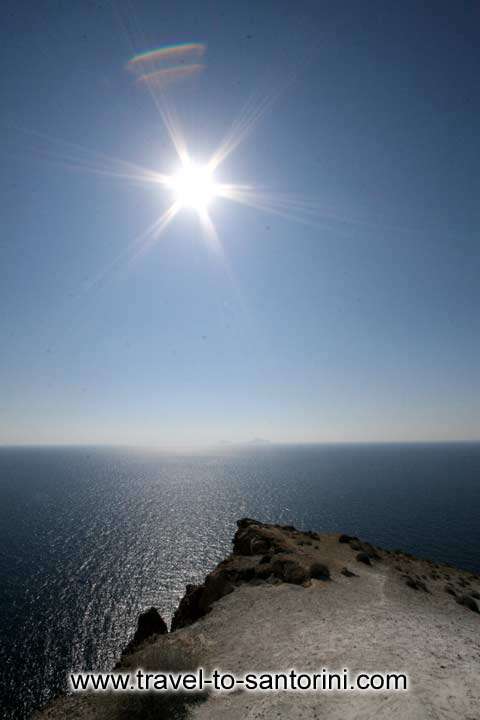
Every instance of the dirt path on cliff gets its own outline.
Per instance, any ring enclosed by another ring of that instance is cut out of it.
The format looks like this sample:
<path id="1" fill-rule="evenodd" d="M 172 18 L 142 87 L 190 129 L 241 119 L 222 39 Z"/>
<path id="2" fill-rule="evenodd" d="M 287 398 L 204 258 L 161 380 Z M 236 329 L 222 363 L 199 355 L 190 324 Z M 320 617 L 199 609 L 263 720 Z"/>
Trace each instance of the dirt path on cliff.
<path id="1" fill-rule="evenodd" d="M 216 668 L 238 675 L 265 671 L 287 673 L 292 669 L 312 673 L 349 669 L 350 674 L 383 672 L 407 673 L 409 680 L 409 692 L 328 692 L 211 693 L 204 702 L 187 706 L 178 717 L 196 720 L 408 720 L 480 720 L 480 615 L 476 598 L 480 598 L 480 578 L 468 572 L 411 557 L 405 553 L 380 550 L 367 543 L 345 536 L 308 533 L 241 520 L 234 544 L 234 553 L 215 569 L 203 584 L 187 591 L 176 614 L 176 631 L 153 637 L 124 659 L 124 669 L 144 668 L 153 671 L 174 669 L 171 663 L 189 656 L 192 670 L 201 665 L 208 671 Z M 118 714 L 118 694 L 114 703 L 105 698 L 63 698 L 41 715 L 42 720 L 132 720 L 131 710 Z M 458 602 L 466 592 L 473 602 L 471 610 Z M 147 717 L 170 720 L 172 714 L 160 712 Z M 133 717 L 145 720 L 142 712 Z"/>
<path id="2" fill-rule="evenodd" d="M 339 566 L 346 561 L 358 576 L 349 578 L 335 574 L 330 582 L 312 581 L 310 588 L 287 584 L 255 586 L 244 585 L 217 603 L 211 614 L 186 631 L 208 639 L 205 651 L 206 664 L 241 674 L 253 670 L 287 671 L 291 668 L 313 672 L 323 668 L 340 671 L 347 666 L 352 673 L 398 671 L 409 674 L 410 688 L 409 693 L 236 693 L 229 695 L 212 695 L 207 702 L 193 709 L 192 717 L 196 720 L 286 720 L 326 718 L 330 720 L 370 720 L 374 718 L 399 718 L 406 720 L 479 719 L 480 715 L 480 649 L 479 640 L 480 618 L 454 603 L 448 595 L 418 592 L 407 587 L 402 577 L 386 561 L 370 567 L 352 561 L 350 552 L 337 544 L 324 554 L 332 565 L 334 554 Z"/>

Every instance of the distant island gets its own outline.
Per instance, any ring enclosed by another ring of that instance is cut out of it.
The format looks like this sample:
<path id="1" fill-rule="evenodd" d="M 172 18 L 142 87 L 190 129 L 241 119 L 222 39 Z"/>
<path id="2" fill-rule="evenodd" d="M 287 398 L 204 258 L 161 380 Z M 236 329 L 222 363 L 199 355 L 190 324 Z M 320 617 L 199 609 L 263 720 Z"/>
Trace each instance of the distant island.
<path id="1" fill-rule="evenodd" d="M 192 718 L 196 720 L 323 718 L 351 720 L 355 718 L 478 718 L 480 710 L 480 575 L 416 557 L 398 550 L 388 551 L 352 536 L 298 530 L 292 526 L 270 525 L 246 518 L 239 520 L 232 553 L 209 574 L 202 585 L 189 585 L 172 619 L 170 633 L 160 611 L 152 607 L 140 616 L 137 631 L 119 661 L 116 671 L 128 672 L 140 668 L 154 672 L 220 668 L 237 675 L 267 671 L 286 672 L 293 668 L 308 674 L 324 668 L 340 671 L 347 667 L 352 674 L 400 672 L 408 676 L 408 692 L 246 692 L 191 694 L 75 694 L 58 699 L 36 717 L 43 720 L 59 720 L 74 717 L 83 720 L 141 718 Z"/>
<path id="2" fill-rule="evenodd" d="M 271 445 L 272 443 L 270 440 L 259 437 L 255 437 L 251 439 L 246 441 L 237 441 L 237 442 L 225 440 L 221 440 L 219 443 L 220 447 L 224 446 L 228 447 L 237 446 L 254 446 Z"/>

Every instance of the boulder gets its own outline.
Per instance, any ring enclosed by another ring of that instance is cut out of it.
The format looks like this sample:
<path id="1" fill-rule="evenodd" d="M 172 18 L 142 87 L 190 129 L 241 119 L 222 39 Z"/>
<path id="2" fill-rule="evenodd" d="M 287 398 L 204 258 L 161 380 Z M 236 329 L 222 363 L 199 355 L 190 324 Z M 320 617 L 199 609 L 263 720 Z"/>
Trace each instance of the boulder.
<path id="1" fill-rule="evenodd" d="M 325 564 L 318 562 L 313 562 L 310 567 L 310 577 L 314 579 L 325 580 L 330 579 L 330 573 L 329 569 Z"/>
<path id="2" fill-rule="evenodd" d="M 309 578 L 304 568 L 298 563 L 292 562 L 284 567 L 284 571 L 283 578 L 286 583 L 298 584 L 302 584 Z"/>
<path id="3" fill-rule="evenodd" d="M 341 534 L 339 537 L 339 543 L 343 543 L 344 544 L 352 542 L 350 541 L 354 541 L 358 540 L 358 538 L 354 536 L 350 536 L 346 534 Z"/>
<path id="4" fill-rule="evenodd" d="M 361 551 L 363 552 L 359 552 L 356 556 L 357 561 L 367 565 L 371 565 L 371 561 L 369 555 L 365 552 Z"/>
<path id="5" fill-rule="evenodd" d="M 288 583 L 301 584 L 306 581 L 308 577 L 306 572 L 302 565 L 294 560 L 286 558 L 277 558 L 272 565 L 272 571 L 274 576 Z"/>
<path id="6" fill-rule="evenodd" d="M 349 536 L 340 536 L 339 542 L 348 542 L 352 550 L 359 552 L 363 552 L 369 555 L 371 559 L 381 560 L 381 557 L 374 546 L 367 542 L 362 541 L 357 538 L 350 538 L 348 541 L 340 539 L 343 537 L 349 538 Z"/>
<path id="7" fill-rule="evenodd" d="M 364 547 L 362 543 L 358 540 L 354 539 L 349 544 L 352 550 L 359 552 L 364 552 Z"/>

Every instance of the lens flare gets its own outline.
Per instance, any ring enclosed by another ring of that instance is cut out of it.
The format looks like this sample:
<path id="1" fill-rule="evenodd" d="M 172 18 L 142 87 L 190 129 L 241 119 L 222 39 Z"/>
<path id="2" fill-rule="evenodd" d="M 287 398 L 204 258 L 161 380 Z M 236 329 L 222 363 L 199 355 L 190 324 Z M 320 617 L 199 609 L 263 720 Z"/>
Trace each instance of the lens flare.
<path id="1" fill-rule="evenodd" d="M 252 95 L 224 139 L 203 164 L 195 163 L 191 156 L 177 117 L 163 89 L 174 80 L 199 72 L 204 66 L 202 62 L 206 47 L 203 43 L 180 43 L 137 54 L 128 61 L 125 68 L 134 75 L 137 83 L 147 89 L 154 103 L 177 156 L 179 168 L 171 174 L 165 174 L 156 167 L 146 167 L 71 143 L 66 143 L 39 133 L 31 133 L 57 146 L 57 152 L 47 152 L 51 158 L 75 170 L 84 170 L 115 179 L 150 185 L 171 195 L 171 202 L 145 230 L 139 233 L 93 282 L 98 283 L 129 255 L 133 260 L 152 247 L 181 210 L 192 210 L 197 217 L 201 234 L 209 248 L 224 257 L 222 242 L 208 210 L 214 199 L 225 199 L 294 220 L 310 222 L 318 208 L 289 197 L 258 190 L 250 185 L 219 182 L 216 176 L 219 168 L 246 138 L 292 80 L 292 75 L 282 76 L 280 83 L 270 83 L 268 92 Z"/>
<path id="2" fill-rule="evenodd" d="M 204 69 L 205 65 L 199 61 L 205 53 L 206 45 L 199 43 L 183 43 L 172 45 L 141 53 L 136 55 L 128 61 L 126 68 L 137 76 L 137 82 L 154 86 L 155 89 L 163 89 L 167 86 L 177 81 L 199 73 Z"/>
<path id="3" fill-rule="evenodd" d="M 145 74 L 140 75 L 137 79 L 137 83 L 145 83 L 153 85 L 158 89 L 163 88 L 183 78 L 191 76 L 198 73 L 205 67 L 200 64 L 191 64 L 189 65 L 181 65 L 153 71 Z"/>
<path id="4" fill-rule="evenodd" d="M 153 50 L 140 53 L 131 58 L 127 64 L 128 69 L 133 69 L 138 66 L 147 63 L 167 62 L 173 59 L 178 60 L 179 57 L 191 56 L 200 57 L 205 53 L 206 48 L 205 44 L 199 43 L 180 43 L 172 45 L 166 46 Z"/>

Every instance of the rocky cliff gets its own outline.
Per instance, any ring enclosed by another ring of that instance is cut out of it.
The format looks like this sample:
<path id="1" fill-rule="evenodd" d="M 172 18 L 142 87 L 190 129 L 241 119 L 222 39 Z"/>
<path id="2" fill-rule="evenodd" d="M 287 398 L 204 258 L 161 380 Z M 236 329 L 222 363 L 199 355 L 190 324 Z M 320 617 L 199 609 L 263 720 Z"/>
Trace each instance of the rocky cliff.
<path id="1" fill-rule="evenodd" d="M 139 627 L 117 667 L 126 670 L 140 667 L 154 671 L 220 667 L 237 675 L 252 671 L 301 669 L 306 672 L 347 668 L 353 673 L 399 671 L 409 674 L 409 691 L 405 693 L 213 693 L 205 696 L 115 695 L 66 697 L 56 702 L 39 716 L 52 720 L 75 717 L 89 719 L 193 717 L 199 720 L 282 718 L 328 718 L 332 720 L 355 718 L 480 718 L 480 607 L 480 576 L 453 567 L 415 558 L 401 551 L 389 552 L 352 536 L 300 531 L 291 526 L 268 525 L 251 519 L 241 519 L 233 541 L 233 552 L 206 577 L 202 585 L 188 586 L 173 619 L 170 633 L 154 608 L 139 619 Z"/>

